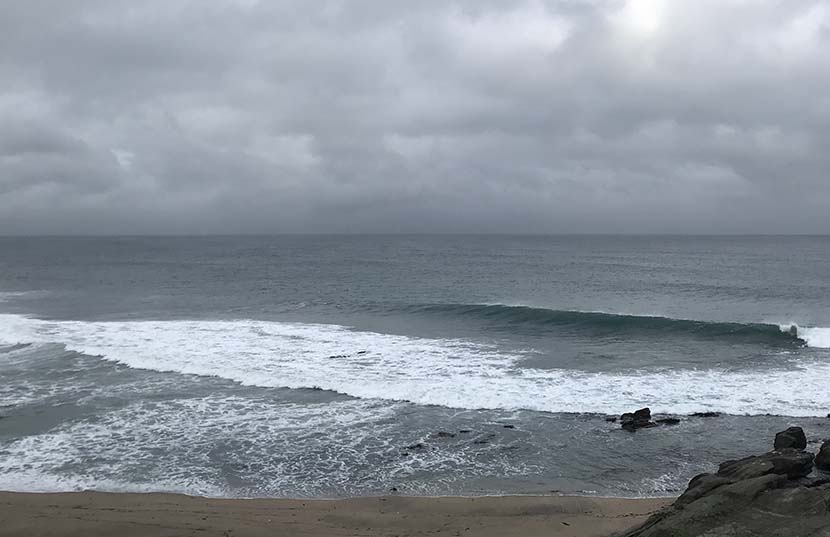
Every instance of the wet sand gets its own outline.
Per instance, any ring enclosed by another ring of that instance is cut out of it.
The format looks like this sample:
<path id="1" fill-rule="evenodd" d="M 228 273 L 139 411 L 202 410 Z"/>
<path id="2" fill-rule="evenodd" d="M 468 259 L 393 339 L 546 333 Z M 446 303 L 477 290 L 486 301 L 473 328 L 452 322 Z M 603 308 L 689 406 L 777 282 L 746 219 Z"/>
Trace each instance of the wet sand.
<path id="1" fill-rule="evenodd" d="M 381 536 L 387 537 L 422 536 L 570 536 L 579 537 L 606 536 L 641 522 L 651 513 L 669 503 L 669 499 L 625 499 L 570 497 L 526 497 L 436 498 L 391 497 L 332 500 L 298 500 L 266 499 L 244 500 L 212 499 L 166 494 L 132 494 L 81 492 L 52 494 L 0 493 L 0 536 L 166 537 L 195 536 L 205 537 L 292 536 L 300 537 Z"/>

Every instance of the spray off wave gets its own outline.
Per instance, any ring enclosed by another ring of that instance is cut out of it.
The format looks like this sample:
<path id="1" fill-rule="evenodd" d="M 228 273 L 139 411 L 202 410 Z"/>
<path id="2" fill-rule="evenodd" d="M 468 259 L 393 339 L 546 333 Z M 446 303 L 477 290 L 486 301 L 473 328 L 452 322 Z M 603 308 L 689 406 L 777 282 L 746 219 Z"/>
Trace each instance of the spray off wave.
<path id="1" fill-rule="evenodd" d="M 225 378 L 250 386 L 325 389 L 364 399 L 383 399 L 467 409 L 523 409 L 556 412 L 617 413 L 621 410 L 648 403 L 657 412 L 685 414 L 705 410 L 752 415 L 769 413 L 792 416 L 825 415 L 830 405 L 830 393 L 826 388 L 830 363 L 820 362 L 763 371 L 673 370 L 596 373 L 517 367 L 529 354 L 503 351 L 494 346 L 458 339 L 432 339 L 356 331 L 343 326 L 242 320 L 226 321 L 146 321 L 112 322 L 46 321 L 15 315 L 0 315 L 0 343 L 60 344 L 71 350 L 142 369 Z"/>
<path id="2" fill-rule="evenodd" d="M 816 327 L 801 327 L 794 323 L 792 324 L 784 324 L 779 327 L 781 331 L 788 334 L 795 329 L 798 339 L 804 341 L 808 347 L 830 349 L 830 328 Z"/>

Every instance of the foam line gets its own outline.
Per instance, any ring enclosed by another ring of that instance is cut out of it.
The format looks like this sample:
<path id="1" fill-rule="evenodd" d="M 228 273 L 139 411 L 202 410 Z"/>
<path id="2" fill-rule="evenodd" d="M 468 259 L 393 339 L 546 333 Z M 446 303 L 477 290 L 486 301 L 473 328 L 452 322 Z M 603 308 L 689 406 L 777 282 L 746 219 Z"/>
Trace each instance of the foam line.
<path id="1" fill-rule="evenodd" d="M 144 321 L 116 322 L 44 321 L 16 315 L 0 315 L 0 344 L 59 342 L 68 349 L 143 369 L 226 378 L 251 386 L 302 388 L 318 387 L 363 399 L 383 399 L 467 409 L 524 409 L 555 412 L 614 413 L 640 405 L 650 405 L 654 411 L 682 414 L 706 410 L 752 415 L 769 413 L 792 416 L 825 416 L 830 405 L 826 381 L 830 376 L 830 363 L 820 362 L 753 371 L 729 371 L 717 369 L 640 371 L 628 373 L 591 373 L 569 370 L 548 370 L 516 366 L 524 355 L 503 352 L 495 347 L 458 339 L 430 339 L 357 331 L 335 325 L 285 323 L 249 320 L 221 321 Z"/>

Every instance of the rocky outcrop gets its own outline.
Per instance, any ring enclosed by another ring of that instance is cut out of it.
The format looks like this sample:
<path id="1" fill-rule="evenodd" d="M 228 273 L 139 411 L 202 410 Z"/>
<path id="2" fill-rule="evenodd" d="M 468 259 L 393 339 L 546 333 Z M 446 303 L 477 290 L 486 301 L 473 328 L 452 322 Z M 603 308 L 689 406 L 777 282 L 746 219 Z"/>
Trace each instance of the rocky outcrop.
<path id="1" fill-rule="evenodd" d="M 644 428 L 654 427 L 658 425 L 677 425 L 682 421 L 675 417 L 668 417 L 652 420 L 651 412 L 649 408 L 643 408 L 636 411 L 622 414 L 619 418 L 611 416 L 605 418 L 605 422 L 616 423 L 619 421 L 623 429 L 632 432 Z"/>
<path id="2" fill-rule="evenodd" d="M 690 481 L 687 489 L 670 507 L 654 515 L 641 526 L 624 533 L 621 537 L 742 537 L 769 536 L 830 537 L 830 477 L 809 477 L 813 469 L 813 454 L 796 447 L 785 447 L 765 454 L 722 463 L 716 473 L 698 475 Z M 794 446 L 800 446 L 803 431 L 790 428 L 776 436 L 776 447 L 794 441 Z M 830 442 L 826 442 L 827 452 L 830 458 Z"/>
<path id="3" fill-rule="evenodd" d="M 631 413 L 625 413 L 620 416 L 620 422 L 623 429 L 630 431 L 635 431 L 642 428 L 653 427 L 657 424 L 651 421 L 651 412 L 649 408 L 643 408 Z"/>
<path id="4" fill-rule="evenodd" d="M 728 461 L 721 464 L 716 475 L 722 477 L 731 478 L 735 480 L 749 479 L 769 474 L 785 475 L 790 479 L 805 477 L 811 473 L 813 468 L 813 454 L 796 450 L 787 449 L 779 451 L 774 451 L 763 455 L 749 457 L 734 461 Z"/>

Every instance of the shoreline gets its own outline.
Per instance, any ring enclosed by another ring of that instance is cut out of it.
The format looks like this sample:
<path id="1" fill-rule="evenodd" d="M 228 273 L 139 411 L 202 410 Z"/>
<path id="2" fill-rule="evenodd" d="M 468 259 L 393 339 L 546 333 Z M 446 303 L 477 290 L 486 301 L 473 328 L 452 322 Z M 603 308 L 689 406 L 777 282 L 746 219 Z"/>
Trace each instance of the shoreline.
<path id="1" fill-rule="evenodd" d="M 580 496 L 520 496 L 432 497 L 386 496 L 334 499 L 220 499 L 165 493 L 115 493 L 86 491 L 54 493 L 0 492 L 0 535 L 79 536 L 159 537 L 188 536 L 254 537 L 279 535 L 313 537 L 379 536 L 390 537 L 433 535 L 494 537 L 503 535 L 600 537 L 624 530 L 644 521 L 652 513 L 670 504 L 674 498 L 649 498 L 635 499 Z"/>

